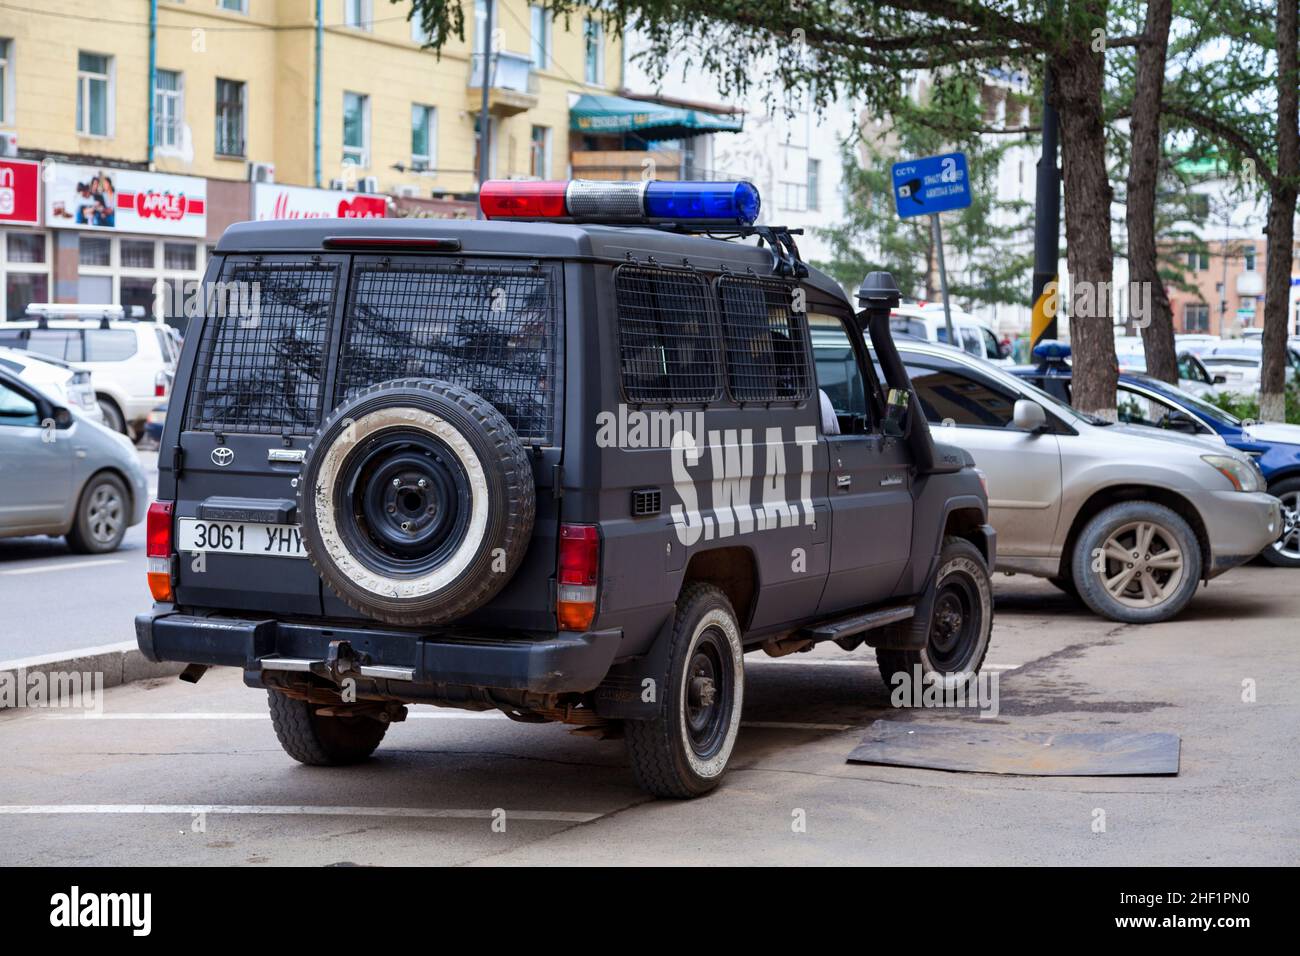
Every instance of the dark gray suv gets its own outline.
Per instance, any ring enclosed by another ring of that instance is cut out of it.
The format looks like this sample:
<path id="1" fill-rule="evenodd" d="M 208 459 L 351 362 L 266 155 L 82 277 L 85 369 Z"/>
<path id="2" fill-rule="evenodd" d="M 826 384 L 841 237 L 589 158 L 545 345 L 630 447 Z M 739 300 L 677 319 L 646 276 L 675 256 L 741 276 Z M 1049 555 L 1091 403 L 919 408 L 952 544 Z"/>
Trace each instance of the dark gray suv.
<path id="1" fill-rule="evenodd" d="M 758 198 L 749 184 L 487 183 L 481 195 L 488 222 L 325 220 L 236 224 L 223 236 L 209 265 L 207 308 L 188 334 L 161 443 L 159 499 L 148 515 L 152 612 L 137 619 L 138 644 L 150 659 L 189 662 L 184 678 L 197 681 L 208 664 L 240 666 L 247 685 L 265 688 L 283 748 L 305 764 L 348 764 L 367 758 L 410 702 L 503 712 L 523 722 L 561 721 L 624 737 L 636 780 L 652 794 L 687 798 L 713 788 L 723 774 L 740 725 L 746 651 L 783 655 L 831 639 L 845 649 L 874 646 L 885 679 L 923 673 L 951 688 L 967 683 L 982 664 L 993 620 L 988 575 L 996 546 L 981 480 L 966 452 L 933 443 L 923 416 L 908 414 L 910 387 L 887 328 L 897 291 L 886 273 L 867 277 L 857 313 L 834 281 L 802 264 L 788 231 L 751 225 Z M 876 347 L 883 383 L 861 344 L 864 327 Z M 842 349 L 835 363 L 822 362 L 826 345 Z"/>

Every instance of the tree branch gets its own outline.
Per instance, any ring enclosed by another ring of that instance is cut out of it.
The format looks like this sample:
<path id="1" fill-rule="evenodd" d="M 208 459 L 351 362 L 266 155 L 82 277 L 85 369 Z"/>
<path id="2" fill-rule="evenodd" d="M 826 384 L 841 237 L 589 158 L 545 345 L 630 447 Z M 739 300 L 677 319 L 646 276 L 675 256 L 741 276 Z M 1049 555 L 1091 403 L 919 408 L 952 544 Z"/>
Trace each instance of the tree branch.
<path id="1" fill-rule="evenodd" d="M 1271 192 L 1281 188 L 1283 182 L 1270 167 L 1261 153 L 1239 130 L 1220 119 L 1188 105 L 1166 100 L 1162 107 L 1164 114 L 1178 118 L 1207 134 L 1231 145 L 1255 163 L 1255 170 L 1266 182 Z"/>

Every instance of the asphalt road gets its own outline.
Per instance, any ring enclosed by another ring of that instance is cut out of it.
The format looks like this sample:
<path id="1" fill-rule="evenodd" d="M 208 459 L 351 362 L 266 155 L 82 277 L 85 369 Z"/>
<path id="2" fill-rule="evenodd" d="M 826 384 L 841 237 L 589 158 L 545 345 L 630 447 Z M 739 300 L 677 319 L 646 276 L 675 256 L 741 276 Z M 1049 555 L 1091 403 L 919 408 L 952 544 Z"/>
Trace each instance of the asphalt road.
<path id="1" fill-rule="evenodd" d="M 825 649 L 780 660 L 749 657 L 744 725 L 728 777 L 716 792 L 694 802 L 650 801 L 633 787 L 619 742 L 579 738 L 560 725 L 531 725 L 422 707 L 392 729 L 374 760 L 343 770 L 300 767 L 280 752 L 260 693 L 244 688 L 233 670 L 212 671 L 194 687 L 168 679 L 109 689 L 102 718 L 65 711 L 0 712 L 0 864 L 568 864 L 595 863 L 1118 864 L 1295 864 L 1300 861 L 1300 800 L 1295 755 L 1300 732 L 1300 656 L 1297 652 L 1300 576 L 1253 565 L 1216 580 L 1178 621 L 1141 628 L 1101 622 L 1041 581 L 997 578 L 998 616 L 989 661 L 1000 673 L 1000 715 L 992 721 L 962 711 L 893 711 L 869 653 Z M 944 772 L 845 763 L 869 723 L 880 718 L 938 723 L 969 723 L 1016 731 L 1166 731 L 1182 736 L 1182 770 L 1177 777 L 1056 778 Z M 1245 680 L 1254 681 L 1256 700 L 1242 701 Z"/>
<path id="2" fill-rule="evenodd" d="M 134 640 L 133 618 L 152 604 L 146 580 L 145 522 L 128 529 L 120 550 L 106 555 L 71 554 L 62 538 L 36 537 L 0 539 L 0 661 Z M 153 495 L 157 481 L 157 452 L 139 451 Z"/>

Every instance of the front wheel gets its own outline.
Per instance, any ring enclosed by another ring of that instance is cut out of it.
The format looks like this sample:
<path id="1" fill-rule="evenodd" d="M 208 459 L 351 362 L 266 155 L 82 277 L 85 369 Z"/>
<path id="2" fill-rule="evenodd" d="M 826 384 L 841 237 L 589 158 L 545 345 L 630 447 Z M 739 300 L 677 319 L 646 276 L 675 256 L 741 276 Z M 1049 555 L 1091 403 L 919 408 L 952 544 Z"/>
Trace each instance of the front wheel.
<path id="1" fill-rule="evenodd" d="M 1281 481 L 1269 488 L 1269 492 L 1279 499 L 1282 507 L 1283 531 L 1278 540 L 1263 551 L 1260 555 L 1270 564 L 1280 567 L 1300 568 L 1300 478 L 1292 478 Z"/>
<path id="2" fill-rule="evenodd" d="M 318 707 L 304 700 L 292 698 L 276 690 L 268 690 L 268 703 L 275 732 L 284 751 L 291 757 L 301 763 L 314 766 L 340 766 L 358 763 L 370 756 L 380 743 L 387 730 L 387 724 L 368 716 L 320 716 Z"/>
<path id="3" fill-rule="evenodd" d="M 668 659 L 666 682 L 658 694 L 659 715 L 649 720 L 627 720 L 624 729 L 627 751 L 637 783 L 646 792 L 659 797 L 690 798 L 712 790 L 723 776 L 737 736 L 743 702 L 744 668 L 739 625 L 729 599 L 716 587 L 697 583 L 685 589 L 679 601 Z"/>
<path id="4" fill-rule="evenodd" d="M 877 649 L 877 660 L 882 679 L 891 691 L 901 680 L 914 681 L 919 671 L 921 682 L 935 681 L 945 692 L 955 692 L 968 686 L 980 669 L 989 648 L 993 616 L 993 605 L 989 570 L 982 554 L 970 541 L 956 537 L 946 537 L 934 583 L 935 593 L 926 647 L 917 650 Z"/>

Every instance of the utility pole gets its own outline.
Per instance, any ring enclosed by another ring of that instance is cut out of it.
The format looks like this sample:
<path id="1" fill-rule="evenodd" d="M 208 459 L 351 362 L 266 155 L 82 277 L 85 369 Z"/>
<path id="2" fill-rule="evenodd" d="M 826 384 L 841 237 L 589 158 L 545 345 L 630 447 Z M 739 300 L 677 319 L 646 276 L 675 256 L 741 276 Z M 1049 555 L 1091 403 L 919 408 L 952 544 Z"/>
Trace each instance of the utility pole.
<path id="1" fill-rule="evenodd" d="M 1057 266 L 1059 259 L 1060 195 L 1060 173 L 1057 161 L 1059 127 L 1057 113 L 1051 102 L 1054 77 L 1050 66 L 1045 69 L 1042 114 L 1042 152 L 1037 165 L 1034 237 L 1034 269 L 1032 289 L 1033 307 L 1031 325 L 1031 348 L 1043 340 L 1055 339 L 1057 335 L 1057 311 L 1059 303 Z"/>
<path id="2" fill-rule="evenodd" d="M 479 164 L 478 175 L 480 187 L 489 178 L 490 168 L 490 117 L 489 110 L 490 90 L 494 0 L 486 0 L 485 5 L 486 10 L 484 34 L 482 38 L 482 61 L 480 81 L 481 87 L 481 106 L 479 118 Z M 483 215 L 480 207 L 479 216 L 481 219 Z"/>

